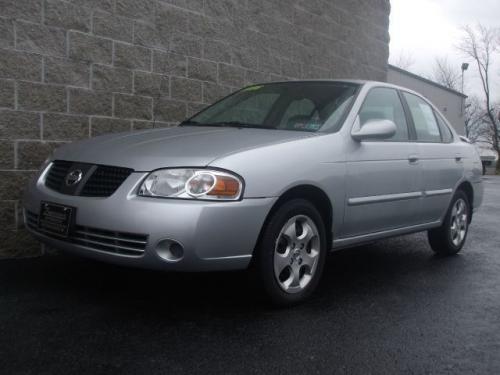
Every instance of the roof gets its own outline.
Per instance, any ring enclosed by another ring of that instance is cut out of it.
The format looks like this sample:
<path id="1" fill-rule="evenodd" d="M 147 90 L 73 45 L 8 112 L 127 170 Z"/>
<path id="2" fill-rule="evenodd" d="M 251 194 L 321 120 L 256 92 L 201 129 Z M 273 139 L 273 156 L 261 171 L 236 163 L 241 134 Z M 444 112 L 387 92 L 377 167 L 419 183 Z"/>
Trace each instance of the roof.
<path id="1" fill-rule="evenodd" d="M 409 92 L 422 96 L 423 95 L 415 91 L 410 88 L 402 86 L 387 82 L 370 80 L 350 79 L 302 79 L 300 80 L 276 81 L 257 83 L 249 86 L 256 86 L 274 84 L 285 84 L 308 83 L 313 83 L 317 82 L 324 83 L 346 83 L 350 84 L 363 85 L 371 87 L 385 87 L 392 88 Z"/>
<path id="2" fill-rule="evenodd" d="M 391 83 L 386 82 L 369 80 L 349 79 L 304 79 L 300 80 L 278 81 L 265 82 L 253 84 L 247 87 L 264 85 L 275 84 L 283 84 L 306 83 L 322 82 L 325 83 L 345 83 L 354 84 L 362 86 L 368 86 L 369 88 L 376 87 L 384 87 L 391 88 L 408 92 L 415 94 L 419 96 L 424 97 L 422 94 L 407 87 L 402 86 Z"/>
<path id="3" fill-rule="evenodd" d="M 463 98 L 467 98 L 467 95 L 453 89 L 447 87 L 431 80 L 413 73 L 390 64 L 388 64 L 388 68 L 391 70 L 404 74 L 410 77 L 421 81 L 439 88 L 452 93 Z"/>
<path id="4" fill-rule="evenodd" d="M 251 86 L 257 85 L 261 85 L 281 83 L 306 83 L 323 82 L 328 83 L 328 82 L 332 83 L 339 82 L 343 83 L 364 84 L 370 82 L 375 82 L 377 81 L 372 81 L 357 79 L 341 79 L 331 78 L 325 79 L 322 78 L 318 79 L 299 79 L 281 80 L 261 82 L 255 84 L 251 84 Z M 385 82 L 379 82 L 382 83 L 387 83 Z"/>

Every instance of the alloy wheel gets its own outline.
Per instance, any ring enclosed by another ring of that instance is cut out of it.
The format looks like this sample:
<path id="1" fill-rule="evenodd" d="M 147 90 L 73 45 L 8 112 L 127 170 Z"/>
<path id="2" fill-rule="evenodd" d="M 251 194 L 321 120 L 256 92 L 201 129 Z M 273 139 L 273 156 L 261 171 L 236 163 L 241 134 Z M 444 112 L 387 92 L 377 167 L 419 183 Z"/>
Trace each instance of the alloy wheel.
<path id="1" fill-rule="evenodd" d="M 451 240 L 454 245 L 458 247 L 464 241 L 467 231 L 468 224 L 468 220 L 467 205 L 463 199 L 458 199 L 455 203 L 453 207 L 451 215 L 450 232 Z"/>
<path id="2" fill-rule="evenodd" d="M 280 232 L 276 241 L 274 253 L 274 271 L 277 282 L 284 291 L 288 293 L 297 293 L 302 291 L 309 283 L 313 277 L 318 265 L 320 250 L 320 239 L 319 232 L 315 223 L 308 217 L 304 215 L 297 215 L 287 221 Z"/>

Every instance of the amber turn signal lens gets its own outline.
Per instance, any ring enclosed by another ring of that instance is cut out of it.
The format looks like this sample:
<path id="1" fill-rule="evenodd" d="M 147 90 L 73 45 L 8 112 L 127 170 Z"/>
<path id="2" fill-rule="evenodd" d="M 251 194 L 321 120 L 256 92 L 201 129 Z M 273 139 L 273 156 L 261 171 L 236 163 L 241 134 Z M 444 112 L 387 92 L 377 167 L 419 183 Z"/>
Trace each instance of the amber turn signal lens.
<path id="1" fill-rule="evenodd" d="M 215 185 L 206 195 L 216 196 L 233 197 L 239 195 L 240 183 L 232 177 L 226 176 L 217 175 L 217 179 Z"/>

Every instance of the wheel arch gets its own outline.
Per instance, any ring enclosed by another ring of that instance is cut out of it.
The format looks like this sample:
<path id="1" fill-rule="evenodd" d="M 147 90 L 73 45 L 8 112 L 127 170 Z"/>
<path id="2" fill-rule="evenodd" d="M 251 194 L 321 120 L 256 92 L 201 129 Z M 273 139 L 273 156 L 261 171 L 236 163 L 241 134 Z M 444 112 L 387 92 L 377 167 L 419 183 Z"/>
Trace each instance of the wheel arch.
<path id="1" fill-rule="evenodd" d="M 469 201 L 469 203 L 471 211 L 469 217 L 469 223 L 472 219 L 472 216 L 474 204 L 474 191 L 472 185 L 469 181 L 465 180 L 460 183 L 456 189 L 456 191 L 463 191 L 466 195 Z"/>
<path id="2" fill-rule="evenodd" d="M 259 234 L 259 238 L 257 242 L 259 244 L 263 231 L 273 214 L 285 203 L 295 198 L 305 199 L 315 206 L 321 215 L 324 222 L 327 239 L 327 246 L 331 247 L 333 239 L 332 229 L 333 219 L 333 206 L 331 201 L 327 194 L 320 188 L 316 186 L 308 184 L 304 184 L 296 186 L 290 188 L 281 194 L 277 201 L 272 206 L 265 219 Z"/>

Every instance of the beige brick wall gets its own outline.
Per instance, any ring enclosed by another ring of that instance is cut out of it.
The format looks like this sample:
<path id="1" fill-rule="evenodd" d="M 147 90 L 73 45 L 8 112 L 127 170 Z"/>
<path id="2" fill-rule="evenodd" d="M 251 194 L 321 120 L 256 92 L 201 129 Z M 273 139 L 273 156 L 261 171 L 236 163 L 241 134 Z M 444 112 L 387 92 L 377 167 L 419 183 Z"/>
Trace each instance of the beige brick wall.
<path id="1" fill-rule="evenodd" d="M 388 20 L 390 7 L 387 0 L 67 0 L 0 0 L 0 256 L 14 256 L 40 253 L 40 246 L 27 236 L 22 224 L 20 199 L 22 188 L 48 154 L 59 144 L 106 133 L 171 125 L 245 84 L 274 80 L 346 77 L 385 80 L 388 54 Z"/>

